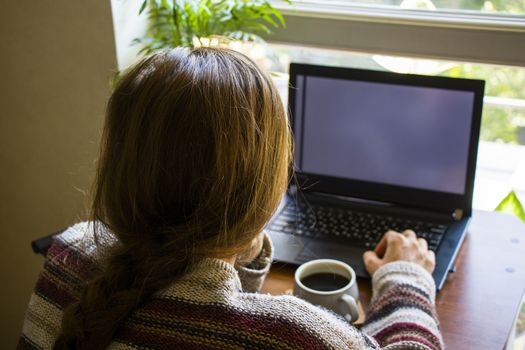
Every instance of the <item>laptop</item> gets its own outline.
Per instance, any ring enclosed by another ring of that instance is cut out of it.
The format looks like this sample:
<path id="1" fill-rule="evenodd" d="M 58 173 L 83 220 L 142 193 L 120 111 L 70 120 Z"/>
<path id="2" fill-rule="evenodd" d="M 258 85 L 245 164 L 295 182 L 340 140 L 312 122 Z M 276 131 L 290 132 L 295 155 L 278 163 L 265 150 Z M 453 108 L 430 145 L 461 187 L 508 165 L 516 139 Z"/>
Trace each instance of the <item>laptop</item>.
<path id="1" fill-rule="evenodd" d="M 298 264 L 317 258 L 331 258 L 345 261 L 354 268 L 358 276 L 369 277 L 362 260 L 363 252 L 373 248 L 389 228 L 401 232 L 406 229 L 413 229 L 418 236 L 425 238 L 436 255 L 436 265 L 433 275 L 437 289 L 441 289 L 465 236 L 472 213 L 472 198 L 484 89 L 484 81 L 321 66 L 292 63 L 290 67 L 289 105 L 295 144 L 294 154 L 295 180 L 290 182 L 289 188 L 278 209 L 266 228 L 275 245 L 275 261 Z"/>

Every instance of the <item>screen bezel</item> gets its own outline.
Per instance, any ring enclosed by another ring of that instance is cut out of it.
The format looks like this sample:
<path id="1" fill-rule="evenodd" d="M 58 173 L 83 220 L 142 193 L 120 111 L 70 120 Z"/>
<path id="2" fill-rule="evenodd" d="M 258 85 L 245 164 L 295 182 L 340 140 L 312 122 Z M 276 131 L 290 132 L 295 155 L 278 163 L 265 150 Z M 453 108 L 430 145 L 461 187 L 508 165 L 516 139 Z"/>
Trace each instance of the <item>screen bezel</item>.
<path id="1" fill-rule="evenodd" d="M 407 74 L 349 68 L 331 67 L 306 64 L 290 63 L 289 105 L 291 126 L 296 136 L 295 123 L 295 108 L 297 76 L 312 76 L 410 86 L 417 86 L 473 92 L 474 96 L 468 154 L 464 194 L 459 194 L 419 189 L 401 186 L 346 179 L 303 172 L 299 168 L 295 169 L 300 188 L 307 191 L 319 192 L 378 201 L 393 203 L 400 205 L 450 212 L 460 209 L 467 215 L 471 214 L 476 161 L 481 121 L 484 89 L 485 82 L 481 80 L 453 78 Z"/>

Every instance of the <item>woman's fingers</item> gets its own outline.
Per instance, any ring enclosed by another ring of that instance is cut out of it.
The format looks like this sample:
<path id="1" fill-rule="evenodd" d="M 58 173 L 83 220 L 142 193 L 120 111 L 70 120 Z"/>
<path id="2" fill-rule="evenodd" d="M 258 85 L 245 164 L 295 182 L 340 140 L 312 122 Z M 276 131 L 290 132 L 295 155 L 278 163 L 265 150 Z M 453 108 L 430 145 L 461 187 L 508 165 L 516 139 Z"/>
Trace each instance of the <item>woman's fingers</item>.
<path id="1" fill-rule="evenodd" d="M 384 254 L 386 250 L 387 244 L 387 235 L 389 231 L 386 233 L 385 233 L 379 242 L 376 246 L 374 250 L 374 251 L 378 256 L 382 257 Z"/>
<path id="2" fill-rule="evenodd" d="M 383 265 L 382 261 L 374 251 L 366 251 L 363 255 L 363 260 L 366 268 L 370 275 L 373 275 L 377 269 Z"/>
<path id="3" fill-rule="evenodd" d="M 413 230 L 406 230 L 401 233 L 389 230 L 382 238 L 373 251 L 367 251 L 363 256 L 367 270 L 372 274 L 380 267 L 385 264 L 396 261 L 407 261 L 415 263 L 425 268 L 427 271 L 432 272 L 435 266 L 435 256 L 433 252 L 428 250 L 428 244 L 426 240 L 422 238 L 418 238 L 416 234 Z"/>
<path id="4" fill-rule="evenodd" d="M 416 240 L 417 238 L 417 237 L 414 231 L 412 230 L 407 230 L 403 231 L 402 235 L 409 239 L 411 239 Z"/>
<path id="5" fill-rule="evenodd" d="M 432 270 L 433 270 L 435 266 L 436 261 L 435 258 L 435 253 L 433 251 L 429 250 L 427 252 L 427 258 L 430 264 L 431 271 Z"/>
<path id="6" fill-rule="evenodd" d="M 418 242 L 421 248 L 425 250 L 425 251 L 428 250 L 428 244 L 426 240 L 422 238 L 418 238 Z"/>

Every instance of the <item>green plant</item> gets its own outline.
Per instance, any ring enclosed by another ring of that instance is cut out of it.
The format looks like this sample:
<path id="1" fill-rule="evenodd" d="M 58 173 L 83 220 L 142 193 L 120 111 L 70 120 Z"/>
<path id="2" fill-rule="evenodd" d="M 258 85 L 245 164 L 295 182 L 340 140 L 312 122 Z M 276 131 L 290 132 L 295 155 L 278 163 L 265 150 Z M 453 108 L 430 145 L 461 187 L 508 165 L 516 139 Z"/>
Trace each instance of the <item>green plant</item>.
<path id="1" fill-rule="evenodd" d="M 135 39 L 134 43 L 145 45 L 140 51 L 147 54 L 162 48 L 182 46 L 191 47 L 208 45 L 210 39 L 225 41 L 237 40 L 244 41 L 263 41 L 259 34 L 270 34 L 273 28 L 286 25 L 284 19 L 280 12 L 267 1 L 227 0 L 144 0 L 138 13 L 142 13 L 147 9 L 149 24 L 148 34 L 144 37 Z M 284 0 L 290 4 L 290 0 Z"/>
<path id="2" fill-rule="evenodd" d="M 514 191 L 511 191 L 502 201 L 496 208 L 495 210 L 509 213 L 514 215 L 520 219 L 525 222 L 525 212 L 523 207 L 519 200 Z"/>

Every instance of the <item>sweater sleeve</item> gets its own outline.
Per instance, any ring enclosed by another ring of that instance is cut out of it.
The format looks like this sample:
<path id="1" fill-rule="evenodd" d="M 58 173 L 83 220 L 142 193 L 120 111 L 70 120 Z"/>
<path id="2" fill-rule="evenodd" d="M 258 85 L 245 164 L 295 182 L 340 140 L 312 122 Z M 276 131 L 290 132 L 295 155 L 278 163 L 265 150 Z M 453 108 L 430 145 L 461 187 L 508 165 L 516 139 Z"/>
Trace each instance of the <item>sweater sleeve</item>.
<path id="1" fill-rule="evenodd" d="M 263 241 L 263 247 L 259 256 L 252 261 L 252 262 L 245 266 L 238 264 L 234 265 L 237 271 L 242 285 L 243 291 L 248 292 L 258 292 L 261 288 L 265 278 L 270 269 L 273 258 L 273 246 L 270 238 L 265 231 Z"/>
<path id="2" fill-rule="evenodd" d="M 444 345 L 441 334 L 435 308 L 435 285 L 431 275 L 425 269 L 413 263 L 399 261 L 386 264 L 377 270 L 372 278 L 373 294 L 366 321 L 362 327 L 362 331 L 376 340 L 383 349 L 402 349 L 435 350 L 443 349 Z"/>

